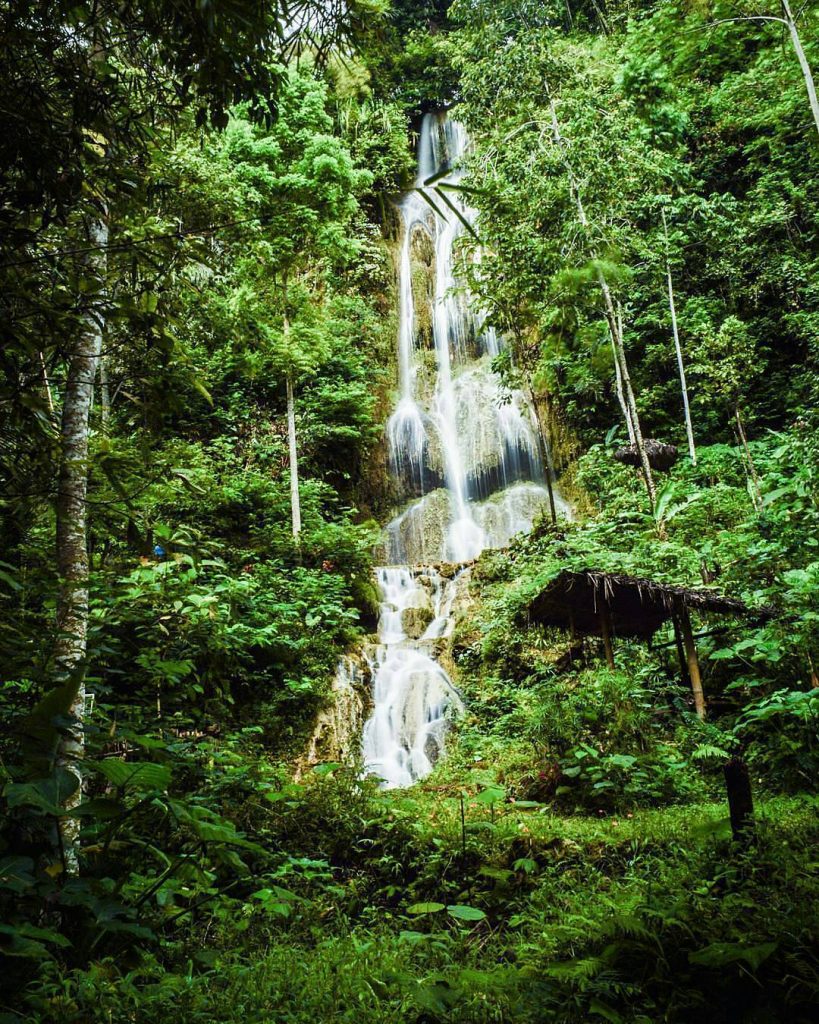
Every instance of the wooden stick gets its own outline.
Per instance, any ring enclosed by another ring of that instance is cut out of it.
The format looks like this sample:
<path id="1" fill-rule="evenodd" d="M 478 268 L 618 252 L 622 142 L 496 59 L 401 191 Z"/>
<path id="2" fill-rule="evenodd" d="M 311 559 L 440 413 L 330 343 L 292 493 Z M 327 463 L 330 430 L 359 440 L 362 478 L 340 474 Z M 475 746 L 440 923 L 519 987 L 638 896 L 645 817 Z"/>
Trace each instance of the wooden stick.
<path id="1" fill-rule="evenodd" d="M 688 610 L 685 605 L 681 605 L 680 612 L 680 622 L 686 657 L 689 677 L 693 694 L 695 707 L 697 716 L 701 719 L 705 718 L 706 708 L 701 679 L 700 669 Z"/>
<path id="2" fill-rule="evenodd" d="M 674 634 L 674 640 L 676 647 L 682 678 L 687 685 L 691 685 L 684 651 L 679 619 L 675 613 L 672 617 L 672 622 Z"/>
<path id="3" fill-rule="evenodd" d="M 599 615 L 600 619 L 601 631 L 606 659 L 607 665 L 614 670 L 615 664 L 611 632 L 611 618 L 609 608 L 607 604 L 601 604 Z"/>

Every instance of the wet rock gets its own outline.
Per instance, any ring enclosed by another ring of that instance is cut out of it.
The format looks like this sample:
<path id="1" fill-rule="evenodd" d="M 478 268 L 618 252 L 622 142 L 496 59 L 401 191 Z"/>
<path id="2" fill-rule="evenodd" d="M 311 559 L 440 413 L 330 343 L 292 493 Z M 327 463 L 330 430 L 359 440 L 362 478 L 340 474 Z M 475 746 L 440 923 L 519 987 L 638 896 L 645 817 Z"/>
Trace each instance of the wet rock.
<path id="1" fill-rule="evenodd" d="M 433 766 L 441 755 L 441 747 L 436 737 L 431 735 L 427 737 L 425 748 L 425 755 Z"/>
<path id="2" fill-rule="evenodd" d="M 431 608 L 423 607 L 411 607 L 404 610 L 402 614 L 402 627 L 407 637 L 414 640 L 419 639 L 423 634 L 433 619 L 433 613 Z"/>

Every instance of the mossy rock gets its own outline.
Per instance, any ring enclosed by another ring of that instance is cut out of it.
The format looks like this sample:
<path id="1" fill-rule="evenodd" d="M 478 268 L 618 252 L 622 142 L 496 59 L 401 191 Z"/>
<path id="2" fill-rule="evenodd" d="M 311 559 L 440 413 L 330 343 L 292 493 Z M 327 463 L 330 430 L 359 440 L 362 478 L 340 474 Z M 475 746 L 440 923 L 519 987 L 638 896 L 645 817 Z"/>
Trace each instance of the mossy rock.
<path id="1" fill-rule="evenodd" d="M 411 639 L 419 639 L 423 634 L 433 619 L 433 613 L 431 609 L 427 607 L 411 607 L 405 609 L 402 614 L 402 627 L 407 636 Z"/>

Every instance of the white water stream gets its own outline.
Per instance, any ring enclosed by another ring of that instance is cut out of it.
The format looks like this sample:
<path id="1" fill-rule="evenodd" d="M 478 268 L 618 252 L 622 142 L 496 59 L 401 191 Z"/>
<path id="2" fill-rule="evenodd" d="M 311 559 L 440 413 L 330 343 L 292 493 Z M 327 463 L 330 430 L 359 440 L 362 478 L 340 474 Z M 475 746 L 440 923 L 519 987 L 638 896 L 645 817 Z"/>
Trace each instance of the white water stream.
<path id="1" fill-rule="evenodd" d="M 400 203 L 403 232 L 398 271 L 400 325 L 398 335 L 399 398 L 387 426 L 392 471 L 413 500 L 385 529 L 385 546 L 390 564 L 376 570 L 381 600 L 377 643 L 366 653 L 373 677 L 373 710 L 363 729 L 363 754 L 366 770 L 380 777 L 386 787 L 407 786 L 428 774 L 443 751 L 448 719 L 462 710 L 462 701 L 436 655 L 454 627 L 453 609 L 464 573 L 450 572 L 446 579 L 434 564 L 468 562 L 486 548 L 506 546 L 516 533 L 528 531 L 547 498 L 533 414 L 521 393 L 504 394 L 490 364 L 500 345 L 494 330 L 485 327 L 458 279 L 456 241 L 465 228 L 456 215 L 440 216 L 418 191 L 412 191 Z M 457 183 L 467 141 L 463 126 L 441 114 L 425 115 L 418 146 L 418 189 L 431 177 L 446 172 L 436 183 Z M 413 266 L 423 248 L 433 253 L 434 287 L 428 300 L 413 293 Z M 428 301 L 432 344 L 425 350 L 419 329 L 419 307 Z M 475 214 L 454 191 L 446 193 L 468 223 L 475 223 Z"/>

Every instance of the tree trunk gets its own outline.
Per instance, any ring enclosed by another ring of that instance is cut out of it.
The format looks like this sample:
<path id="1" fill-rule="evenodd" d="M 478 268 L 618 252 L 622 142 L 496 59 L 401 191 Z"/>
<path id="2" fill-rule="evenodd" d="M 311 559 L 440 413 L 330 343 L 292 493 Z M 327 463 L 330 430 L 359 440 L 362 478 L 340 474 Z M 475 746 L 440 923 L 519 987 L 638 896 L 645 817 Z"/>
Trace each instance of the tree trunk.
<path id="1" fill-rule="evenodd" d="M 683 606 L 680 610 L 680 623 L 685 650 L 689 678 L 691 683 L 696 713 L 700 719 L 704 719 L 706 714 L 706 708 L 697 654 L 688 609 Z"/>
<path id="2" fill-rule="evenodd" d="M 301 517 L 298 470 L 298 456 L 295 411 L 295 402 L 293 376 L 292 367 L 287 370 L 286 384 L 287 418 L 290 480 L 292 533 L 295 541 L 299 542 L 301 530 Z M 282 283 L 283 320 L 283 331 L 286 349 L 288 344 L 290 332 L 290 324 L 288 312 L 288 280 L 285 274 Z"/>
<path id="3" fill-rule="evenodd" d="M 600 624 L 606 662 L 609 668 L 614 669 L 615 665 L 612 638 L 612 627 L 610 610 L 607 604 L 603 603 L 600 608 L 599 613 Z"/>
<path id="4" fill-rule="evenodd" d="M 734 411 L 737 428 L 740 441 L 746 458 L 753 490 L 752 499 L 755 508 L 758 512 L 762 506 L 762 499 L 757 471 L 751 454 L 746 435 L 739 405 L 736 403 Z"/>
<path id="5" fill-rule="evenodd" d="M 553 484 L 555 474 L 550 442 L 543 430 L 543 418 L 539 411 L 540 407 L 537 401 L 531 383 L 527 382 L 530 399 L 537 421 L 537 441 L 539 446 L 542 461 L 545 466 L 545 473 L 552 524 L 557 525 L 557 518 Z"/>
<path id="6" fill-rule="evenodd" d="M 74 775 L 78 784 L 74 794 L 65 801 L 65 809 L 71 811 L 82 799 L 82 779 L 79 763 L 84 754 L 85 672 L 89 602 L 86 496 L 88 479 L 89 420 L 103 327 L 103 316 L 98 297 L 86 314 L 83 327 L 77 334 L 70 350 L 61 422 L 61 445 L 56 513 L 56 558 L 60 583 L 56 616 L 57 634 L 54 650 L 55 669 L 59 683 L 73 681 L 78 688 L 69 710 L 70 723 L 58 740 L 56 764 Z M 91 223 L 87 230 L 89 245 L 95 247 L 88 261 L 88 269 L 97 279 L 100 297 L 103 282 L 108 229 L 103 219 Z M 66 870 L 71 874 L 78 873 L 79 820 L 67 817 L 60 825 Z"/>
<path id="7" fill-rule="evenodd" d="M 592 4 L 598 16 L 599 21 L 604 33 L 606 36 L 610 35 L 611 31 L 609 24 L 601 8 L 597 2 L 597 0 L 592 0 Z"/>
<path id="8" fill-rule="evenodd" d="M 55 419 L 55 408 L 52 390 L 47 370 L 44 354 L 40 350 L 39 356 L 46 395 L 51 418 L 53 422 Z"/>
<path id="9" fill-rule="evenodd" d="M 790 7 L 789 0 L 781 0 L 781 5 L 794 49 L 804 77 L 810 105 L 817 132 L 819 134 L 819 102 L 811 70 L 802 46 L 801 39 Z"/>
<path id="10" fill-rule="evenodd" d="M 686 658 L 683 645 L 681 629 L 678 616 L 674 613 L 672 620 L 675 644 L 682 677 L 685 684 L 690 685 L 690 680 Z"/>
<path id="11" fill-rule="evenodd" d="M 634 435 L 634 442 L 637 448 L 652 511 L 655 505 L 656 495 L 652 472 L 645 448 L 644 442 L 623 344 L 623 336 L 608 283 L 602 270 L 598 268 L 597 277 L 603 297 L 605 315 L 610 331 L 616 363 L 619 367 L 621 382 Z M 550 106 L 554 140 L 561 150 L 571 193 L 576 203 L 579 221 L 585 232 L 589 236 L 589 223 L 565 148 L 565 144 L 561 134 L 554 101 L 550 96 Z M 591 256 L 595 257 L 594 248 L 589 237 Z"/>
<path id="12" fill-rule="evenodd" d="M 613 359 L 614 359 L 616 392 L 621 409 L 626 425 L 630 444 L 636 445 L 636 440 L 634 431 L 624 393 L 620 366 L 613 338 L 610 337 Z"/>
<path id="13" fill-rule="evenodd" d="M 663 209 L 662 218 L 665 238 L 667 283 L 673 335 L 677 359 L 683 402 L 686 431 L 690 456 L 693 465 L 696 465 L 696 453 L 687 387 L 683 357 L 679 336 L 674 297 L 666 217 Z"/>
<path id="14" fill-rule="evenodd" d="M 602 271 L 598 271 L 598 278 L 606 306 L 606 316 L 612 337 L 616 360 L 619 365 L 622 386 L 624 393 L 634 435 L 634 443 L 637 448 L 651 507 L 653 512 L 656 499 L 656 492 L 651 469 L 646 450 L 624 348 L 621 324 L 616 315 L 609 287 Z"/>
<path id="15" fill-rule="evenodd" d="M 108 422 L 110 415 L 110 393 L 108 379 L 107 364 L 105 356 L 101 351 L 99 357 L 99 363 L 98 367 L 99 377 L 100 405 L 100 420 L 104 429 L 107 429 Z"/>
<path id="16" fill-rule="evenodd" d="M 729 806 L 730 819 L 733 837 L 736 841 L 748 841 L 753 825 L 753 800 L 748 767 L 744 760 L 738 756 L 732 758 L 724 765 L 723 769 Z"/>
<path id="17" fill-rule="evenodd" d="M 301 529 L 301 518 L 299 488 L 297 443 L 295 413 L 295 402 L 292 375 L 288 371 L 287 380 L 287 410 L 291 503 L 292 531 L 294 539 L 298 542 Z"/>

